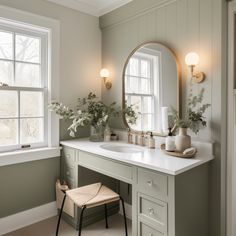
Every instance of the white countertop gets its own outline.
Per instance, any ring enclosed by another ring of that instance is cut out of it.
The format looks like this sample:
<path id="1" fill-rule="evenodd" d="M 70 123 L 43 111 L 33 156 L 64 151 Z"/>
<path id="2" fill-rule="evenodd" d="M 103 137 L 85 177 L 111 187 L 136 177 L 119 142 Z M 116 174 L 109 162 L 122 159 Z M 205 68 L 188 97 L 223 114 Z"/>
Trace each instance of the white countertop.
<path id="1" fill-rule="evenodd" d="M 163 152 L 159 147 L 155 149 L 149 149 L 146 147 L 137 146 L 137 145 L 128 144 L 123 141 L 101 142 L 91 142 L 87 139 L 73 139 L 75 140 L 62 141 L 61 143 L 62 145 L 77 149 L 94 154 L 106 157 L 107 158 L 121 162 L 161 172 L 172 175 L 177 175 L 198 166 L 210 161 L 215 158 L 212 154 L 212 143 L 202 143 L 198 142 L 192 144 L 195 146 L 198 148 L 198 153 L 194 158 L 190 159 L 186 159 L 169 156 L 163 153 Z M 120 145 L 124 146 L 125 145 L 133 147 L 142 149 L 142 152 L 132 153 L 125 153 L 117 152 L 106 150 L 100 147 L 100 146 L 105 144 Z"/>

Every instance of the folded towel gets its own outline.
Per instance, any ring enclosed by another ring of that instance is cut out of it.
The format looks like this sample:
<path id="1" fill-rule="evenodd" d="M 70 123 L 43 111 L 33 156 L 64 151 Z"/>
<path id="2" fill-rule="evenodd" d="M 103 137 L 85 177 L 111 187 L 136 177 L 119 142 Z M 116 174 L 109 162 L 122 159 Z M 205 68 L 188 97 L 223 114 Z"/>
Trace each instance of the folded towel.
<path id="1" fill-rule="evenodd" d="M 61 207 L 64 196 L 64 192 L 63 194 L 62 190 L 65 191 L 69 190 L 69 189 L 68 185 L 65 184 L 61 185 L 60 180 L 57 180 L 56 183 L 56 198 L 57 208 L 60 209 Z M 66 198 L 64 206 L 63 211 L 69 215 L 74 218 L 74 205 L 73 201 L 69 198 Z"/>
<path id="2" fill-rule="evenodd" d="M 185 150 L 184 150 L 183 154 L 186 155 L 192 155 L 193 154 L 198 150 L 194 147 L 190 147 L 192 148 L 189 148 Z"/>

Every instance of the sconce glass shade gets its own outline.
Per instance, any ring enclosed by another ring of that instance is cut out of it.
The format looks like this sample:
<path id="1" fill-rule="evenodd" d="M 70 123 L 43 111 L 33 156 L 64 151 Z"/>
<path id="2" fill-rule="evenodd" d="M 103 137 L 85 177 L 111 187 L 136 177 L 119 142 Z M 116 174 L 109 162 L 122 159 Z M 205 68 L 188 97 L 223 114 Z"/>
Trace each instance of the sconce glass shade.
<path id="1" fill-rule="evenodd" d="M 199 56 L 198 54 L 194 52 L 191 52 L 187 54 L 185 58 L 185 63 L 189 66 L 196 66 L 199 62 Z"/>
<path id="2" fill-rule="evenodd" d="M 100 75 L 102 78 L 108 78 L 109 77 L 109 73 L 108 69 L 104 68 L 102 70 L 101 68 Z"/>

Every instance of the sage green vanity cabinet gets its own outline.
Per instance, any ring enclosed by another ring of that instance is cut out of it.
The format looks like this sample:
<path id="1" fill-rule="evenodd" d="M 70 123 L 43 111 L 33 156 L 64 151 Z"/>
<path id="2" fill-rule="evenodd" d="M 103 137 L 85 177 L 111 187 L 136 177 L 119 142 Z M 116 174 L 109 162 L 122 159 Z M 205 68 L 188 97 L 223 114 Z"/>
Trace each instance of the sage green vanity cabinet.
<path id="1" fill-rule="evenodd" d="M 208 164 L 204 164 L 182 173 L 178 175 L 171 175 L 164 173 L 137 166 L 110 158 L 63 146 L 62 155 L 62 167 L 61 165 L 62 174 L 61 178 L 66 180 L 71 187 L 76 187 L 100 180 L 106 185 L 116 190 L 117 184 L 115 179 L 123 181 L 132 185 L 132 236 L 208 236 Z M 85 219 L 86 224 L 92 223 L 104 217 L 103 209 L 101 208 L 87 214 Z M 64 218 L 75 226 L 79 212 L 77 209 L 75 219 L 70 219 L 64 213 Z M 117 204 L 110 207 L 110 214 L 115 214 L 118 210 Z M 101 175 L 102 177 L 96 176 Z"/>

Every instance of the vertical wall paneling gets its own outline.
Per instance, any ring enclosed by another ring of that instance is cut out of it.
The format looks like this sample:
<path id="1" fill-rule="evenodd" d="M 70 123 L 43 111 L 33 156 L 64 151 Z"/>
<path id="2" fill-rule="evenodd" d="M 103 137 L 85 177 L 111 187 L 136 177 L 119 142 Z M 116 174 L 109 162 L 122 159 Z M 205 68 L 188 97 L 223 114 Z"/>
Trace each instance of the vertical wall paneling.
<path id="1" fill-rule="evenodd" d="M 226 2 L 221 0 L 158 0 L 154 1 L 136 0 L 100 18 L 100 25 L 102 29 L 103 41 L 102 59 L 105 67 L 106 63 L 112 67 L 116 68 L 115 83 L 111 91 L 103 91 L 102 95 L 105 101 L 111 101 L 115 100 L 121 102 L 122 71 L 127 55 L 138 45 L 146 41 L 155 40 L 164 43 L 172 48 L 176 53 L 182 66 L 182 106 L 184 109 L 185 104 L 189 79 L 189 68 L 185 65 L 184 58 L 189 51 L 196 51 L 200 56 L 200 63 L 196 68 L 206 73 L 206 79 L 204 83 L 196 86 L 195 91 L 199 91 L 203 86 L 205 90 L 204 102 L 211 103 L 211 108 L 207 111 L 206 116 L 208 123 L 208 127 L 200 132 L 197 138 L 211 140 L 215 140 L 214 153 L 217 159 L 211 164 L 210 173 L 209 193 L 210 211 L 210 235 L 218 236 L 224 232 L 220 216 L 221 204 L 221 200 L 225 197 L 220 195 L 221 187 L 223 183 L 221 177 L 221 167 L 225 157 L 225 141 L 223 128 L 225 123 L 224 100 L 225 92 L 224 87 L 226 82 L 224 66 L 225 61 L 224 46 L 222 36 L 224 32 L 222 23 L 224 18 L 223 12 L 226 7 Z M 127 44 L 124 51 L 124 44 Z M 117 121 L 114 123 L 117 128 Z"/>

